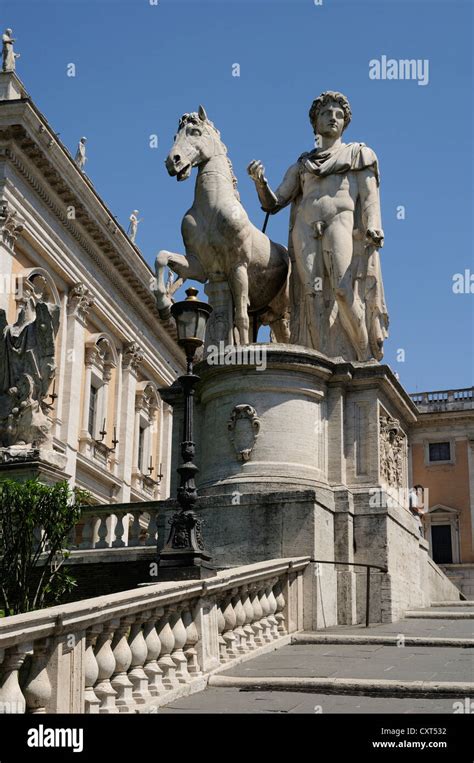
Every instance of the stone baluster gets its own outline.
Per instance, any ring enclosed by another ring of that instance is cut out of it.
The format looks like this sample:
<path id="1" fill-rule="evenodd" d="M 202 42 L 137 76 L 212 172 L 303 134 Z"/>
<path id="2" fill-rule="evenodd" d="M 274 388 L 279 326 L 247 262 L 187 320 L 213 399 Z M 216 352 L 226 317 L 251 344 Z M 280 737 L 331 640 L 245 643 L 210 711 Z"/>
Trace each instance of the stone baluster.
<path id="1" fill-rule="evenodd" d="M 116 519 L 116 523 L 114 533 L 114 539 L 112 543 L 112 547 L 116 548 L 120 548 L 125 546 L 126 544 L 123 538 L 124 534 L 124 526 L 123 519 L 126 512 L 120 511 L 115 512 Z"/>
<path id="2" fill-rule="evenodd" d="M 115 671 L 111 680 L 111 685 L 117 694 L 115 703 L 120 713 L 133 713 L 135 702 L 133 698 L 133 685 L 128 676 L 128 671 L 130 667 L 132 659 L 132 653 L 128 641 L 128 636 L 134 617 L 123 617 L 115 631 L 112 646 L 115 662 Z"/>
<path id="3" fill-rule="evenodd" d="M 277 605 L 277 609 L 275 615 L 278 625 L 278 631 L 280 635 L 285 635 L 287 632 L 285 621 L 285 617 L 284 612 L 286 602 L 284 597 L 283 590 L 282 581 L 278 580 L 276 584 L 274 589 Z"/>
<path id="4" fill-rule="evenodd" d="M 110 680 L 116 668 L 116 663 L 111 644 L 115 629 L 119 626 L 119 620 L 113 620 L 103 624 L 102 630 L 98 637 L 95 649 L 95 654 L 98 666 L 98 680 L 94 688 L 95 693 L 100 701 L 99 713 L 108 714 L 119 712 L 115 700 L 117 693 L 113 687 Z"/>
<path id="5" fill-rule="evenodd" d="M 136 615 L 131 625 L 129 640 L 129 644 L 132 654 L 131 669 L 128 674 L 133 686 L 133 698 L 137 704 L 145 704 L 151 700 L 151 695 L 148 688 L 148 678 L 144 670 L 144 665 L 147 659 L 148 649 L 145 640 L 142 627 L 144 616 L 143 612 Z"/>
<path id="6" fill-rule="evenodd" d="M 193 615 L 192 605 L 189 601 L 188 606 L 183 612 L 182 617 L 183 624 L 186 630 L 186 642 L 184 648 L 184 652 L 187 662 L 188 673 L 192 679 L 202 675 L 198 661 L 196 645 L 199 639 L 199 635 Z"/>
<path id="7" fill-rule="evenodd" d="M 258 648 L 265 643 L 263 636 L 263 626 L 261 623 L 261 619 L 263 615 L 263 610 L 260 601 L 258 589 L 258 585 L 252 585 L 251 589 L 252 591 L 251 603 L 253 608 L 254 616 L 254 620 L 252 624 L 252 629 L 255 635 L 255 643 Z"/>
<path id="8" fill-rule="evenodd" d="M 99 712 L 100 701 L 93 690 L 99 674 L 99 669 L 96 657 L 94 651 L 94 647 L 103 626 L 99 625 L 93 626 L 86 631 L 86 645 L 84 662 L 85 666 L 84 670 L 85 674 L 84 712 L 90 714 L 95 714 Z"/>
<path id="9" fill-rule="evenodd" d="M 170 607 L 171 616 L 170 625 L 172 629 L 175 640 L 173 651 L 171 655 L 176 667 L 176 677 L 180 683 L 185 683 L 189 682 L 190 678 L 187 667 L 187 661 L 183 649 L 186 643 L 187 636 L 185 627 L 182 620 L 181 613 L 181 604 L 175 604 Z"/>
<path id="10" fill-rule="evenodd" d="M 24 662 L 27 655 L 32 653 L 32 644 L 20 644 L 5 649 L 5 655 L 2 663 L 0 667 L 0 713 L 24 714 L 26 710 L 26 701 L 19 684 L 19 671 Z"/>
<path id="11" fill-rule="evenodd" d="M 263 613 L 263 617 L 262 617 L 260 622 L 263 628 L 263 632 L 262 635 L 265 643 L 268 643 L 272 641 L 272 638 L 268 616 L 270 613 L 270 608 L 266 594 L 266 590 L 264 584 L 259 591 L 259 597 Z"/>
<path id="12" fill-rule="evenodd" d="M 233 659 L 238 656 L 237 645 L 237 638 L 234 632 L 234 628 L 236 627 L 237 620 L 234 608 L 232 604 L 232 593 L 226 593 L 225 605 L 223 610 L 223 614 L 225 622 L 225 626 L 223 636 L 226 646 L 226 654 L 228 659 Z"/>
<path id="13" fill-rule="evenodd" d="M 218 634 L 219 656 L 220 662 L 226 662 L 228 659 L 225 639 L 223 638 L 223 634 L 225 630 L 225 626 L 226 624 L 222 608 L 222 599 L 219 599 L 217 605 L 217 614 Z"/>
<path id="14" fill-rule="evenodd" d="M 103 514 L 98 518 L 99 520 L 98 527 L 97 531 L 98 539 L 95 544 L 95 548 L 108 548 L 109 546 L 107 539 L 108 532 L 107 523 L 107 516 Z"/>
<path id="15" fill-rule="evenodd" d="M 163 672 L 157 661 L 161 651 L 161 644 L 156 627 L 157 620 L 161 618 L 164 612 L 164 607 L 158 607 L 150 612 L 144 627 L 144 636 L 147 649 L 147 657 L 144 669 L 148 679 L 148 688 L 151 695 L 155 697 L 164 693 L 165 689 L 162 679 Z"/>
<path id="16" fill-rule="evenodd" d="M 35 553 L 38 550 L 41 544 L 44 532 L 42 527 L 38 526 L 33 529 L 34 549 Z"/>
<path id="17" fill-rule="evenodd" d="M 276 583 L 276 579 L 273 579 L 268 582 L 266 589 L 266 597 L 269 605 L 270 611 L 267 619 L 270 625 L 270 633 L 273 639 L 279 638 L 278 627 L 278 622 L 275 615 L 277 608 L 277 604 L 276 599 L 273 592 L 273 587 Z"/>
<path id="18" fill-rule="evenodd" d="M 150 508 L 149 513 L 150 517 L 147 530 L 147 535 L 145 545 L 150 546 L 156 546 L 157 540 L 157 534 L 158 530 L 157 523 L 157 510 L 151 509 Z"/>
<path id="19" fill-rule="evenodd" d="M 92 515 L 85 515 L 84 520 L 84 524 L 82 530 L 82 535 L 81 542 L 78 548 L 85 549 L 91 549 L 93 546 L 93 534 L 95 522 L 96 518 Z"/>
<path id="20" fill-rule="evenodd" d="M 128 545 L 135 547 L 140 545 L 140 529 L 141 531 L 140 522 L 141 510 L 135 510 L 131 512 L 133 516 L 133 520 L 130 525 L 129 530 L 129 534 Z"/>
<path id="21" fill-rule="evenodd" d="M 77 529 L 77 525 L 73 525 L 75 526 L 72 526 L 68 534 L 67 544 L 67 548 L 72 550 L 78 548 L 78 543 L 77 536 L 78 534 Z"/>
<path id="22" fill-rule="evenodd" d="M 176 675 L 176 667 L 171 655 L 174 649 L 175 639 L 173 632 L 170 626 L 170 620 L 171 614 L 169 608 L 167 608 L 157 627 L 157 631 L 161 645 L 161 649 L 158 664 L 163 673 L 163 684 L 166 690 L 170 690 L 176 688 L 179 684 Z"/>
<path id="23" fill-rule="evenodd" d="M 23 689 L 23 693 L 26 700 L 27 713 L 35 714 L 45 714 L 47 707 L 52 695 L 52 688 L 47 669 L 50 656 L 50 639 L 40 639 L 34 643 L 34 651 L 31 661 L 30 670 Z"/>
<path id="24" fill-rule="evenodd" d="M 248 586 L 242 586 L 242 601 L 245 614 L 245 621 L 243 628 L 245 635 L 246 650 L 251 651 L 256 648 L 254 632 L 252 628 L 252 623 L 254 619 L 254 611 L 252 606 L 250 592 Z"/>
<path id="25" fill-rule="evenodd" d="M 241 595 L 239 589 L 233 589 L 232 592 L 233 596 L 232 603 L 236 617 L 236 626 L 234 629 L 234 633 L 237 639 L 236 646 L 236 651 L 239 653 L 244 653 L 247 651 L 246 642 L 247 637 L 243 627 L 246 620 L 246 615 L 242 604 Z"/>

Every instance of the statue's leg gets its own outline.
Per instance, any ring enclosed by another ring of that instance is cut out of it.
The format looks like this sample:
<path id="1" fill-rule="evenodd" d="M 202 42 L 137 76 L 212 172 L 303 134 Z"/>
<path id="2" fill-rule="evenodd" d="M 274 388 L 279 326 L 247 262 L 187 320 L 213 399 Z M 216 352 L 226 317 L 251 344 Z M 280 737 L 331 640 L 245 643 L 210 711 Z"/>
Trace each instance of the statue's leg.
<path id="1" fill-rule="evenodd" d="M 289 285 L 288 280 L 276 296 L 270 302 L 268 308 L 260 317 L 262 325 L 269 325 L 273 333 L 276 342 L 281 343 L 290 343 L 290 329 L 289 322 L 290 314 Z"/>
<path id="2" fill-rule="evenodd" d="M 323 294 L 321 287 L 324 270 L 320 238 L 316 238 L 314 229 L 303 221 L 299 220 L 295 224 L 293 232 L 293 245 L 295 253 L 295 262 L 298 275 L 301 285 L 301 298 L 304 302 L 303 311 L 306 328 L 303 335 L 312 348 L 320 351 L 323 350 L 322 344 L 323 320 L 324 313 Z"/>
<path id="3" fill-rule="evenodd" d="M 249 304 L 247 263 L 240 263 L 231 270 L 229 280 L 234 302 L 234 322 L 239 334 L 239 344 L 249 344 L 249 323 L 248 308 Z"/>
<path id="4" fill-rule="evenodd" d="M 358 360 L 367 360 L 370 355 L 365 318 L 365 309 L 357 291 L 354 291 L 352 280 L 353 239 L 352 234 L 352 222 L 344 221 L 337 218 L 328 227 L 324 233 L 322 242 L 324 251 L 324 258 L 330 265 L 328 269 L 334 292 L 337 300 L 341 322 L 356 352 Z"/>
<path id="5" fill-rule="evenodd" d="M 155 266 L 157 273 L 159 268 L 164 268 L 167 266 L 180 277 L 184 279 L 190 279 L 205 282 L 207 277 L 198 259 L 195 255 L 191 254 L 184 255 L 164 250 L 161 250 L 156 257 Z"/>
<path id="6" fill-rule="evenodd" d="M 207 280 L 206 276 L 198 259 L 193 255 L 186 257 L 180 254 L 169 252 L 165 250 L 161 250 L 158 254 L 155 261 L 155 274 L 156 274 L 154 291 L 160 316 L 164 321 L 170 318 L 170 309 L 172 304 L 171 293 L 165 279 L 165 272 L 167 267 L 177 274 L 179 278 L 185 280 L 188 278 L 203 282 Z"/>

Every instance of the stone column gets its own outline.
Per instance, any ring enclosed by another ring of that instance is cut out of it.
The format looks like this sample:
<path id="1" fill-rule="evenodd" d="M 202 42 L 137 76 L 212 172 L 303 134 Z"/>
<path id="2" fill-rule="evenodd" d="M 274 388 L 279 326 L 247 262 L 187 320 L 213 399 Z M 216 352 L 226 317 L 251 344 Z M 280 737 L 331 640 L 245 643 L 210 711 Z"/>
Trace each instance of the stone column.
<path id="1" fill-rule="evenodd" d="M 132 478 L 132 470 L 136 463 L 138 447 L 138 438 L 135 443 L 135 437 L 137 421 L 137 415 L 139 420 L 139 414 L 135 410 L 135 403 L 138 371 L 143 358 L 140 348 L 134 341 L 125 345 L 122 357 L 122 392 L 119 404 L 119 454 L 118 475 L 122 482 L 121 494 L 118 498 L 119 502 L 128 502 L 130 498 L 130 493 Z"/>
<path id="2" fill-rule="evenodd" d="M 160 460 L 162 464 L 162 469 L 163 477 L 160 486 L 160 498 L 163 499 L 170 497 L 170 481 L 172 465 L 172 438 L 173 416 L 172 408 L 169 404 L 162 401 L 161 412 L 161 433 L 160 456 Z"/>
<path id="3" fill-rule="evenodd" d="M 328 438 L 328 451 L 330 455 L 328 462 L 328 483 L 335 485 L 342 485 L 346 484 L 346 467 L 344 445 L 344 417 L 345 393 L 343 384 L 339 380 L 339 383 L 328 385 L 327 398 Z"/>
<path id="4" fill-rule="evenodd" d="M 75 283 L 69 291 L 67 305 L 67 323 L 65 333 L 65 340 L 66 350 L 63 357 L 65 365 L 61 372 L 63 383 L 61 399 L 57 402 L 61 405 L 61 439 L 66 445 L 66 453 L 67 459 L 66 470 L 71 476 L 71 481 L 75 482 L 76 464 L 76 458 L 80 433 L 81 399 L 82 384 L 85 384 L 84 391 L 84 402 L 82 414 L 82 434 L 87 431 L 89 401 L 91 378 L 91 365 L 86 366 L 85 383 L 82 378 L 82 366 L 84 354 L 85 330 L 88 313 L 95 301 L 88 288 L 83 283 Z"/>
<path id="5" fill-rule="evenodd" d="M 16 211 L 14 211 L 7 201 L 1 199 L 0 204 L 0 309 L 4 309 L 8 314 L 8 308 L 11 296 L 17 286 L 13 282 L 13 260 L 15 256 L 14 245 L 19 234 L 23 229 L 23 224 Z"/>

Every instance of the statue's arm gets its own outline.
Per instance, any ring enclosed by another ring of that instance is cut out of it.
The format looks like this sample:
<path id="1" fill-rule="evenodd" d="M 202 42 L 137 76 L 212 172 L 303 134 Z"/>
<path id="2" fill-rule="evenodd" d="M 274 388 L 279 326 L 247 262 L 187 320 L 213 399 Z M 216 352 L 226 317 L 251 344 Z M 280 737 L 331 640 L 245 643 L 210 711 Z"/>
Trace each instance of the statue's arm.
<path id="1" fill-rule="evenodd" d="M 300 188 L 300 177 L 298 164 L 292 165 L 287 171 L 281 183 L 278 187 L 275 192 L 271 189 L 265 176 L 265 171 L 261 162 L 255 161 L 248 166 L 248 172 L 254 181 L 258 195 L 263 211 L 274 214 L 286 206 L 299 194 Z"/>
<path id="2" fill-rule="evenodd" d="M 379 190 L 377 177 L 372 168 L 367 168 L 357 172 L 358 186 L 361 205 L 362 218 L 367 238 L 377 246 L 382 246 L 384 236 L 381 221 L 381 214 Z"/>

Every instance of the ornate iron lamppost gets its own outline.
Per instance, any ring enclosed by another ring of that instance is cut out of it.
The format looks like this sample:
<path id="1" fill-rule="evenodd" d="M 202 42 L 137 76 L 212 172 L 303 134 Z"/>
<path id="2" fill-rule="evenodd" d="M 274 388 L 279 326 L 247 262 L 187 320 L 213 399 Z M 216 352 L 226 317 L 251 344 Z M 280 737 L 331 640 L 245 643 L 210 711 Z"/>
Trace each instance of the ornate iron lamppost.
<path id="1" fill-rule="evenodd" d="M 179 343 L 186 353 L 187 373 L 178 379 L 184 393 L 184 433 L 181 448 L 182 463 L 177 469 L 180 476 L 180 483 L 177 493 L 177 502 L 180 508 L 173 516 L 170 522 L 171 527 L 168 539 L 159 556 L 159 579 L 204 578 L 216 573 L 210 565 L 211 558 L 204 548 L 201 529 L 202 521 L 196 511 L 197 495 L 195 480 L 198 468 L 194 463 L 195 449 L 193 430 L 194 387 L 200 378 L 193 371 L 193 363 L 196 349 L 204 344 L 205 332 L 208 318 L 212 310 L 211 306 L 197 299 L 198 290 L 190 286 L 186 291 L 187 299 L 172 305 L 171 311 L 176 321 Z"/>

